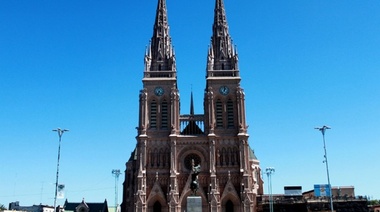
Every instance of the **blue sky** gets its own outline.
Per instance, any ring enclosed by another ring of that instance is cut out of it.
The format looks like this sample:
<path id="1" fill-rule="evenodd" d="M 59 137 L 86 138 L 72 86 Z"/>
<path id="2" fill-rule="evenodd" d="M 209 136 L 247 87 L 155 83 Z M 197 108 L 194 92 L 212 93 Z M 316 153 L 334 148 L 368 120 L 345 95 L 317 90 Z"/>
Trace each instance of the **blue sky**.
<path id="1" fill-rule="evenodd" d="M 19 200 L 22 205 L 40 204 L 53 204 L 55 175 L 57 158 L 58 135 L 50 130 L 58 127 L 70 129 L 62 138 L 60 172 L 60 183 L 66 184 L 66 197 L 70 201 L 81 201 L 83 197 L 89 202 L 108 200 L 109 205 L 114 205 L 114 179 L 111 173 L 112 169 L 124 170 L 135 144 L 138 108 L 138 94 L 142 86 L 143 56 L 152 34 L 157 0 L 121 1 L 21 1 L 0 1 L 0 142 L 2 147 L 0 157 L 0 205 Z M 323 153 L 322 135 L 313 127 L 328 124 L 333 128 L 326 132 L 326 139 L 332 186 L 355 186 L 356 195 L 366 195 L 374 199 L 380 199 L 379 183 L 380 113 L 380 1 L 334 1 L 305 1 L 301 0 L 279 1 L 225 0 L 230 33 L 239 50 L 239 63 L 245 94 L 251 146 L 261 162 L 261 167 L 275 167 L 276 171 L 272 178 L 273 193 L 283 193 L 283 185 L 301 185 L 304 191 L 311 190 L 313 185 L 327 182 Z M 188 113 L 191 87 L 194 93 L 195 113 L 203 114 L 203 92 L 205 85 L 206 54 L 212 31 L 214 0 L 175 1 L 167 0 L 170 32 L 176 53 L 179 89 L 181 94 L 181 113 Z M 121 185 L 125 177 L 121 175 L 119 181 L 119 203 L 122 196 Z"/>

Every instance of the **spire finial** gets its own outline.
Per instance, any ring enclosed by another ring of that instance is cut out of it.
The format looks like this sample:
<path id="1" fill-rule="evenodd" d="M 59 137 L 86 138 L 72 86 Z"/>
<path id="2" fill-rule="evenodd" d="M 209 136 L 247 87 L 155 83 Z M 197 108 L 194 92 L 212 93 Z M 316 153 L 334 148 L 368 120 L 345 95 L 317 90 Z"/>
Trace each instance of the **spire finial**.
<path id="1" fill-rule="evenodd" d="M 153 35 L 150 43 L 150 47 L 149 52 L 151 57 L 151 61 L 150 70 L 146 71 L 158 71 L 162 70 L 167 71 L 175 71 L 175 57 L 172 43 L 171 42 L 171 38 L 169 34 L 169 26 L 168 21 L 166 4 L 166 0 L 158 0 L 156 15 L 155 21 L 153 29 Z"/>
<path id="2" fill-rule="evenodd" d="M 193 97 L 192 84 L 191 87 L 191 94 L 190 109 L 190 115 L 192 115 L 193 117 L 194 113 L 194 108 L 193 101 Z"/>

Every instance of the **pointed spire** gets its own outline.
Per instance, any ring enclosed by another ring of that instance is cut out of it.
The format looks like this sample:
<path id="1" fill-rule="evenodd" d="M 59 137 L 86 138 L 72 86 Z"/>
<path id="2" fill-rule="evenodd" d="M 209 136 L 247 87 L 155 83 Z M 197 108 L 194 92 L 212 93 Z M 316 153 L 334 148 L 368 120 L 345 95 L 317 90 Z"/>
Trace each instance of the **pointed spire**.
<path id="1" fill-rule="evenodd" d="M 168 36 L 169 32 L 169 27 L 167 17 L 166 0 L 159 0 L 158 3 L 156 13 L 156 15 L 154 27 L 154 31 L 152 39 L 156 37 L 164 37 Z"/>
<path id="2" fill-rule="evenodd" d="M 149 47 L 149 53 L 145 55 L 150 59 L 150 64 L 148 64 L 149 70 L 145 71 L 175 71 L 175 58 L 172 44 L 171 43 L 171 38 L 169 34 L 169 27 L 167 15 L 166 0 L 158 0 L 158 2 L 155 21 L 153 29 L 153 35 Z"/>
<path id="3" fill-rule="evenodd" d="M 203 134 L 203 133 L 202 129 L 198 126 L 197 121 L 197 119 L 194 113 L 193 92 L 191 86 L 191 91 L 190 108 L 190 112 L 188 121 L 186 127 L 182 130 L 181 134 L 186 135 L 196 135 Z"/>
<path id="4" fill-rule="evenodd" d="M 194 116 L 194 107 L 193 100 L 193 96 L 192 87 L 191 89 L 191 94 L 190 109 L 190 115 L 193 116 Z"/>
<path id="5" fill-rule="evenodd" d="M 209 70 L 213 69 L 216 70 L 235 70 L 237 66 L 235 58 L 236 58 L 236 53 L 232 44 L 232 41 L 229 34 L 228 25 L 223 0 L 216 0 L 214 12 L 213 34 L 211 38 L 211 49 L 209 50 L 208 61 Z"/>
<path id="6" fill-rule="evenodd" d="M 216 0 L 214 14 L 214 25 L 223 27 L 218 30 L 227 30 L 228 32 L 228 27 L 225 10 L 224 5 L 224 4 L 223 0 Z"/>

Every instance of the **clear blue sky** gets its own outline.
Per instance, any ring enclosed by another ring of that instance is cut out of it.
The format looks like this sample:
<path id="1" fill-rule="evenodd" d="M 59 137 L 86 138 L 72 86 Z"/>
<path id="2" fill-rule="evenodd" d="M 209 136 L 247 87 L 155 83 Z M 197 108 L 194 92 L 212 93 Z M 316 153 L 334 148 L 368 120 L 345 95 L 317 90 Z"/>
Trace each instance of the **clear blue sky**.
<path id="1" fill-rule="evenodd" d="M 114 179 L 110 171 L 115 168 L 123 171 L 135 144 L 138 108 L 138 95 L 142 85 L 144 51 L 152 35 L 157 0 L 91 1 L 33 1 L 22 0 L 18 1 L 0 1 L 0 141 L 1 145 L 0 164 L 0 204 L 18 201 L 23 205 L 40 204 L 53 204 L 55 175 L 57 158 L 58 135 L 50 130 L 58 127 L 70 129 L 62 138 L 60 173 L 60 183 L 66 184 L 66 197 L 70 201 L 81 201 L 83 197 L 89 202 L 108 200 L 109 205 L 114 205 Z M 246 104 L 251 146 L 261 162 L 261 167 L 275 166 L 276 171 L 273 177 L 273 193 L 283 193 L 283 185 L 302 185 L 304 191 L 313 189 L 313 184 L 327 183 L 323 154 L 322 134 L 313 127 L 328 124 L 333 128 L 326 132 L 326 138 L 332 186 L 355 186 L 356 195 L 366 195 L 380 200 L 379 180 L 380 115 L 380 1 L 339 0 L 279 1 L 225 0 L 230 33 L 238 48 L 242 85 L 246 93 Z M 214 0 L 173 1 L 167 0 L 171 36 L 177 56 L 178 80 L 181 97 L 181 113 L 188 113 L 191 87 L 194 93 L 195 113 L 203 113 L 203 92 L 205 85 L 206 54 L 212 31 Z M 119 203 L 122 196 L 123 174 L 119 180 Z"/>

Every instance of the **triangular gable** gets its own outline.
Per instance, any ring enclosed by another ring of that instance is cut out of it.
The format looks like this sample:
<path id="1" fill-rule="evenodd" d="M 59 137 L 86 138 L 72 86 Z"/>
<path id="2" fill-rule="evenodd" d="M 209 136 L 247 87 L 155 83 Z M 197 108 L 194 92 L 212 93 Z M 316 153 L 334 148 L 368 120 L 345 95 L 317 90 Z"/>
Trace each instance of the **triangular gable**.
<path id="1" fill-rule="evenodd" d="M 221 197 L 222 201 L 227 195 L 233 195 L 234 197 L 238 197 L 238 194 L 230 179 L 227 182 L 222 195 Z"/>
<path id="2" fill-rule="evenodd" d="M 158 200 L 162 203 L 160 204 L 165 204 L 165 202 L 161 202 L 166 200 L 164 199 L 166 199 L 164 194 L 161 188 L 161 186 L 158 180 L 156 178 L 156 181 L 151 191 L 147 200 L 148 204 L 149 204 L 152 199 L 157 200 Z M 156 197 L 158 196 L 159 198 Z"/>
<path id="3" fill-rule="evenodd" d="M 239 198 L 239 196 L 234 186 L 231 181 L 230 177 L 230 173 L 229 176 L 229 178 L 224 189 L 223 193 L 221 197 L 221 204 L 223 205 L 229 200 L 230 200 L 235 204 L 233 205 L 238 205 L 240 201 Z"/>

